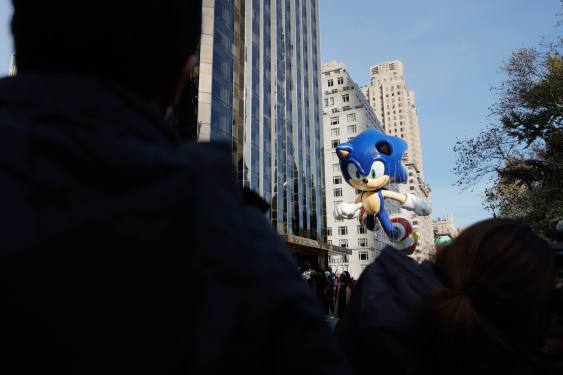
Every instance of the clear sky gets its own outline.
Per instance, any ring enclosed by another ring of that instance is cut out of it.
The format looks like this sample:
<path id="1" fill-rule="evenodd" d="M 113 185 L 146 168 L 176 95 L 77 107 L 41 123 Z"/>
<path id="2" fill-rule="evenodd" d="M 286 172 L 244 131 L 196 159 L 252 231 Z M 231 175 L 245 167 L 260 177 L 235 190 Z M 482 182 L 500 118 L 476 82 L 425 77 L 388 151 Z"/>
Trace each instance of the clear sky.
<path id="1" fill-rule="evenodd" d="M 389 60 L 398 59 L 404 63 L 407 86 L 416 93 L 422 139 L 425 176 L 432 188 L 433 217 L 452 213 L 457 225 L 466 225 L 488 216 L 481 206 L 479 191 L 461 193 L 452 185 L 455 180 L 452 170 L 455 158 L 452 148 L 457 138 L 475 135 L 481 127 L 489 123 L 488 109 L 496 98 L 489 88 L 502 79 L 498 66 L 517 48 L 535 46 L 542 36 L 552 38 L 563 28 L 555 28 L 556 14 L 560 8 L 560 0 L 403 0 L 399 1 L 363 0 L 321 0 L 321 37 L 323 62 L 333 59 L 346 63 L 355 82 L 362 85 L 368 82 L 370 65 Z M 12 41 L 9 32 L 9 21 L 11 14 L 11 0 L 0 0 L 0 77 L 8 72 Z"/>
<path id="2" fill-rule="evenodd" d="M 456 181 L 452 171 L 455 161 L 455 154 L 452 150 L 457 138 L 476 135 L 480 128 L 494 120 L 488 118 L 489 108 L 496 100 L 489 88 L 503 79 L 498 67 L 516 48 L 536 46 L 542 36 L 553 39 L 563 28 L 555 28 L 561 0 L 403 0 L 399 1 L 363 0 L 321 0 L 321 29 L 322 61 L 337 60 L 345 63 L 353 79 L 361 86 L 369 81 L 369 65 L 396 59 L 403 61 L 407 86 L 415 92 L 421 132 L 425 177 L 432 189 L 433 217 L 453 214 L 456 225 L 465 226 L 490 215 L 481 206 L 480 189 L 461 193 L 452 184 Z"/>
<path id="3" fill-rule="evenodd" d="M 11 17 L 12 9 L 11 0 L 0 0 L 0 77 L 7 75 L 9 68 L 10 60 L 10 56 L 13 49 L 11 34 L 9 32 L 9 21 Z"/>

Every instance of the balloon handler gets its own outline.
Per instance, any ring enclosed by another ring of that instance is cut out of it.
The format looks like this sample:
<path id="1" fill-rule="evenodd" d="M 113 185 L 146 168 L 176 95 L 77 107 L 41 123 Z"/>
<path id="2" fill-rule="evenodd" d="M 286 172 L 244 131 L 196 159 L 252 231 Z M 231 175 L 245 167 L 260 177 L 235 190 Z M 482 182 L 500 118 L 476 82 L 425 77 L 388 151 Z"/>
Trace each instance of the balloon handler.
<path id="1" fill-rule="evenodd" d="M 408 254 L 412 254 L 416 246 L 417 236 L 413 229 L 411 222 L 405 217 L 398 215 L 389 216 L 385 209 L 385 197 L 399 202 L 402 208 L 412 211 L 421 216 L 427 216 L 432 211 L 426 201 L 409 193 L 405 194 L 385 189 L 389 183 L 405 183 L 408 178 L 408 174 L 402 162 L 403 155 L 407 148 L 406 142 L 400 138 L 386 135 L 374 129 L 367 129 L 351 140 L 336 147 L 336 152 L 339 159 L 342 174 L 347 183 L 360 192 L 353 203 L 344 202 L 334 207 L 334 215 L 336 219 L 348 219 L 359 218 L 361 224 L 371 231 L 377 230 L 380 224 L 398 249 Z"/>

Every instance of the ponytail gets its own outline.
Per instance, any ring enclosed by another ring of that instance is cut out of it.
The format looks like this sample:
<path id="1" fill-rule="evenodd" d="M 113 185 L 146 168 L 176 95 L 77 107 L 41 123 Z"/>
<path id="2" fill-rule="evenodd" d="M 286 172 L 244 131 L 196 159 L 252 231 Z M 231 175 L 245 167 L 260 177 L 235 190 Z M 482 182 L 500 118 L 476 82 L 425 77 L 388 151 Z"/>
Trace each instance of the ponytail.
<path id="1" fill-rule="evenodd" d="M 453 364 L 462 365 L 467 361 L 472 361 L 477 345 L 479 330 L 479 325 L 473 301 L 470 295 L 462 290 L 444 288 L 438 290 L 430 297 L 425 322 L 428 326 L 426 327 L 430 332 L 430 338 L 432 347 L 445 359 Z"/>

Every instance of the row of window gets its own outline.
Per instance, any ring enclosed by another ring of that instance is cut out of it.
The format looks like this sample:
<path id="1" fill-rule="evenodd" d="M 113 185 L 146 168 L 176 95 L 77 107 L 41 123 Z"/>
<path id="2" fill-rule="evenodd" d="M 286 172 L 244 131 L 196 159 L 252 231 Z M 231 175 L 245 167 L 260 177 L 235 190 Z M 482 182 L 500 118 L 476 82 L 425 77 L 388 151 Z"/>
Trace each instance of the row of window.
<path id="1" fill-rule="evenodd" d="M 399 102 L 402 101 L 402 97 L 399 96 L 397 99 Z M 391 100 L 392 104 L 393 103 L 395 102 L 395 98 L 393 97 Z M 372 102 L 375 102 L 376 97 L 372 97 Z M 380 96 L 380 100 L 383 100 L 383 96 L 381 94 Z M 385 96 L 388 97 L 388 95 Z M 373 105 L 375 105 L 374 103 Z"/>
<path id="2" fill-rule="evenodd" d="M 402 109 L 399 109 L 399 113 L 402 113 Z M 393 110 L 393 114 L 396 114 L 396 110 Z M 390 111 L 389 112 L 388 110 L 387 115 L 390 115 Z"/>
<path id="3" fill-rule="evenodd" d="M 332 149 L 335 149 L 340 143 L 340 141 L 338 140 L 333 140 L 332 139 L 331 144 Z M 355 137 L 348 137 L 348 141 L 352 140 Z"/>
<path id="4" fill-rule="evenodd" d="M 331 106 L 333 106 L 335 102 L 334 101 L 334 97 L 329 97 L 331 98 L 325 98 L 324 101 L 324 106 L 327 107 L 330 105 Z M 345 94 L 341 96 L 341 98 L 343 103 L 347 103 L 350 102 L 350 98 L 349 94 Z"/>
<path id="5" fill-rule="evenodd" d="M 348 263 L 349 259 L 348 260 L 348 255 L 344 254 L 340 255 L 334 256 L 329 256 L 329 263 L 333 264 L 344 263 Z"/>
<path id="6" fill-rule="evenodd" d="M 338 226 L 338 234 L 341 235 L 347 235 L 348 233 L 348 227 L 346 226 Z M 357 225 L 356 227 L 357 229 L 357 233 L 360 234 L 364 234 L 366 233 L 366 229 L 365 227 L 361 225 Z M 332 236 L 332 227 L 328 227 L 327 230 L 327 234 L 328 236 Z M 366 243 L 365 247 L 366 245 L 367 247 L 367 241 Z"/>
<path id="7" fill-rule="evenodd" d="M 332 125 L 336 125 L 340 124 L 340 117 L 338 116 L 334 116 L 330 118 L 330 124 Z M 349 113 L 351 114 L 347 114 L 347 122 L 355 122 L 356 120 L 356 113 Z"/>
<path id="8" fill-rule="evenodd" d="M 342 85 L 344 82 L 344 77 L 338 77 L 337 79 L 337 83 L 338 85 Z M 330 79 L 327 81 L 328 87 L 333 87 L 334 85 L 334 79 Z"/>
<path id="9" fill-rule="evenodd" d="M 347 134 L 354 134 L 357 132 L 357 128 L 356 125 L 348 125 L 347 128 Z M 331 136 L 339 136 L 340 134 L 340 129 L 338 128 L 334 128 L 332 129 L 331 130 Z"/>
<path id="10" fill-rule="evenodd" d="M 394 90 L 394 86 L 385 86 L 385 91 L 391 91 L 389 90 L 393 91 Z M 400 85 L 396 85 L 396 87 L 398 92 L 401 88 L 401 86 Z"/>
<path id="11" fill-rule="evenodd" d="M 344 254 L 343 255 L 333 256 L 329 256 L 329 263 L 333 264 L 342 263 L 348 263 L 348 256 Z M 358 259 L 361 261 L 368 261 L 369 259 L 369 252 L 367 251 L 359 251 L 358 254 Z M 362 270 L 365 269 L 366 265 L 362 266 Z"/>
<path id="12" fill-rule="evenodd" d="M 395 94 L 392 90 L 391 95 L 391 96 L 395 96 Z M 400 93 L 400 92 L 398 89 L 397 94 L 398 97 Z M 386 97 L 389 97 L 389 94 L 386 94 Z"/>

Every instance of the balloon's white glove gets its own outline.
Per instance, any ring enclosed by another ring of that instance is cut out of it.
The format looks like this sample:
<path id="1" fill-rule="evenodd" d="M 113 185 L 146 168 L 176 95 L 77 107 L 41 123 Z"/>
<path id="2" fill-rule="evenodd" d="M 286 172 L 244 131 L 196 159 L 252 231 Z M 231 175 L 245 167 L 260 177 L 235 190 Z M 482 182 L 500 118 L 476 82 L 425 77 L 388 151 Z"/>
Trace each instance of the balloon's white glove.
<path id="1" fill-rule="evenodd" d="M 407 199 L 401 207 L 411 211 L 414 211 L 417 215 L 422 216 L 426 216 L 431 213 L 431 209 L 426 201 L 410 193 L 406 194 Z"/>
<path id="2" fill-rule="evenodd" d="M 362 203 L 348 203 L 344 202 L 335 206 L 334 211 L 334 216 L 336 220 L 343 219 L 353 219 L 358 217 L 362 207 Z"/>

